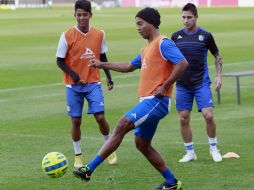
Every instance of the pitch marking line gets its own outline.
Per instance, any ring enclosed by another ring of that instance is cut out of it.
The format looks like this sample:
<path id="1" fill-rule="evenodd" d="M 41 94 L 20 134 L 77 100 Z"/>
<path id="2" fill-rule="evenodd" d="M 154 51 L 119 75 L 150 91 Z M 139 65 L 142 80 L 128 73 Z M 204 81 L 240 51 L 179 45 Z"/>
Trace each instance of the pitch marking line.
<path id="1" fill-rule="evenodd" d="M 22 101 L 34 99 L 38 99 L 52 97 L 58 97 L 63 95 L 65 93 L 63 92 L 64 93 L 59 93 L 49 94 L 37 96 L 28 96 L 20 98 L 16 98 L 4 99 L 0 100 L 0 103 L 12 102 L 15 101 Z M 114 87 L 115 89 L 120 88 L 134 87 L 138 85 L 139 84 L 134 83 L 136 84 L 131 84 L 115 85 Z"/>
<path id="2" fill-rule="evenodd" d="M 38 85 L 24 87 L 20 87 L 4 89 L 0 89 L 0 93 L 2 93 L 16 91 L 28 90 L 32 89 L 43 88 L 59 86 L 64 86 L 64 84 L 62 83 L 50 83 L 52 84 Z M 115 79 L 120 79 L 131 78 L 138 77 L 139 75 L 138 73 L 134 73 L 132 74 L 116 76 L 112 79 L 114 80 Z M 104 79 L 106 78 L 101 78 L 102 81 L 106 80 Z M 120 85 L 116 85 L 116 87 L 118 86 L 122 86 Z"/>
<path id="3" fill-rule="evenodd" d="M 23 87 L 12 88 L 4 89 L 0 89 L 0 93 L 10 92 L 14 91 L 27 90 L 39 88 L 44 88 L 58 86 L 63 85 L 63 83 L 51 83 L 53 84 L 38 85 Z M 233 63 L 223 64 L 223 67 L 225 67 L 237 65 L 248 64 L 254 64 L 254 62 L 252 61 L 245 61 L 243 62 L 237 62 Z M 123 75 L 115 76 L 114 79 L 128 78 L 137 77 L 140 75 L 138 73 L 134 73 L 132 74 Z M 215 65 L 209 65 L 208 68 L 213 69 L 215 68 Z M 104 78 L 102 78 L 102 81 L 106 79 Z"/>

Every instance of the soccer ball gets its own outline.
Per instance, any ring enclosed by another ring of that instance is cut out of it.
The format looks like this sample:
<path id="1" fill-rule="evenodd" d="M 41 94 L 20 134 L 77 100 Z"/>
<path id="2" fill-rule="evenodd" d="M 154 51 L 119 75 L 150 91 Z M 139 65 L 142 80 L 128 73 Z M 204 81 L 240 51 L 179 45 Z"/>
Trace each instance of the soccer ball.
<path id="1" fill-rule="evenodd" d="M 53 178 L 58 178 L 62 176 L 66 173 L 68 166 L 68 162 L 66 158 L 62 153 L 58 152 L 51 152 L 47 154 L 46 154 L 43 159 L 42 162 L 42 169 L 45 174 Z"/>

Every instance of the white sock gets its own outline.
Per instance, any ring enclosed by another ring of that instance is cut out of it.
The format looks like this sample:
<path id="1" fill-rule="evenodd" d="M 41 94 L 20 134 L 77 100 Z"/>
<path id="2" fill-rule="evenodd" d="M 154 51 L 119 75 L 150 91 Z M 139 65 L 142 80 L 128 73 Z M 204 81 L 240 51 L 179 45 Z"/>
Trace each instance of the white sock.
<path id="1" fill-rule="evenodd" d="M 217 150 L 217 145 L 216 147 L 217 143 L 217 137 L 212 138 L 208 137 L 208 141 L 210 146 L 210 150 L 213 151 L 213 150 Z"/>
<path id="2" fill-rule="evenodd" d="M 185 148 L 187 153 L 191 153 L 195 154 L 193 142 L 188 142 L 190 143 L 184 143 Z"/>
<path id="3" fill-rule="evenodd" d="M 82 154 L 81 148 L 80 144 L 81 140 L 77 141 L 73 141 L 74 152 L 76 156 L 77 155 Z"/>
<path id="4" fill-rule="evenodd" d="M 104 144 L 110 137 L 110 134 L 106 135 L 103 135 Z"/>

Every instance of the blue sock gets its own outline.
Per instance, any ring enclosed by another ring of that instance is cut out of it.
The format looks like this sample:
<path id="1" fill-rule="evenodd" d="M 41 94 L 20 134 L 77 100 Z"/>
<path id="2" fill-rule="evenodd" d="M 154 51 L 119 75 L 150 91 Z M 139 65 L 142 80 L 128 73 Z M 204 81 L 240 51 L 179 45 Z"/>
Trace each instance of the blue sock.
<path id="1" fill-rule="evenodd" d="M 165 178 L 165 182 L 168 184 L 174 184 L 175 182 L 175 178 L 173 174 L 170 170 L 170 169 L 167 168 L 165 171 L 161 172 L 162 176 Z"/>
<path id="2" fill-rule="evenodd" d="M 194 147 L 193 142 L 189 142 L 191 143 L 184 143 L 186 151 L 188 152 L 195 153 L 194 151 Z"/>
<path id="3" fill-rule="evenodd" d="M 193 150 L 193 148 L 194 150 L 193 145 L 188 145 L 190 146 L 186 146 L 186 150 L 189 151 Z"/>
<path id="4" fill-rule="evenodd" d="M 96 168 L 96 167 L 100 165 L 104 160 L 102 157 L 97 154 L 87 165 L 92 173 Z"/>
<path id="5" fill-rule="evenodd" d="M 216 137 L 212 138 L 209 137 L 208 139 L 210 146 L 210 150 L 213 151 L 213 150 L 217 150 L 217 145 L 216 147 L 217 143 L 217 138 Z"/>

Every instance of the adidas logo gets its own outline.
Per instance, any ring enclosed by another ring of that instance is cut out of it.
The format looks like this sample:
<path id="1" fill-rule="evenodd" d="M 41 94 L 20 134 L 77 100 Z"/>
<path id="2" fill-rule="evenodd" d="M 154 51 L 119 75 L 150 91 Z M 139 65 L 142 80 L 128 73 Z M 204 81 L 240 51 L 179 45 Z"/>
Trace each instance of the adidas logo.
<path id="1" fill-rule="evenodd" d="M 208 103 L 212 103 L 213 102 L 211 98 Z"/>
<path id="2" fill-rule="evenodd" d="M 95 54 L 94 53 L 91 49 L 87 48 L 86 49 L 86 50 L 82 55 L 80 58 L 81 59 L 90 59 L 95 58 Z"/>
<path id="3" fill-rule="evenodd" d="M 132 114 L 131 114 L 136 120 L 136 113 Z"/>
<path id="4" fill-rule="evenodd" d="M 177 38 L 178 39 L 182 39 L 183 38 L 180 34 Z"/>

